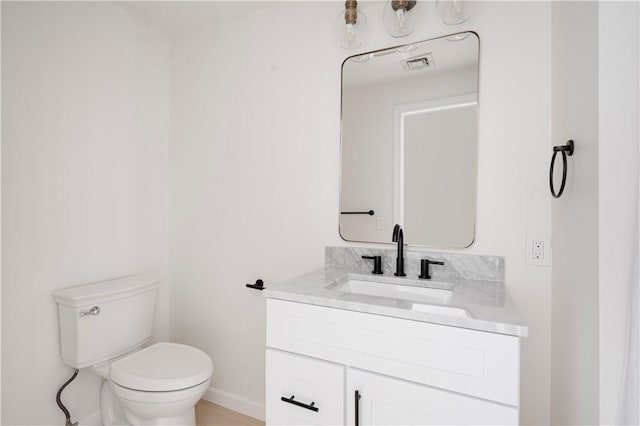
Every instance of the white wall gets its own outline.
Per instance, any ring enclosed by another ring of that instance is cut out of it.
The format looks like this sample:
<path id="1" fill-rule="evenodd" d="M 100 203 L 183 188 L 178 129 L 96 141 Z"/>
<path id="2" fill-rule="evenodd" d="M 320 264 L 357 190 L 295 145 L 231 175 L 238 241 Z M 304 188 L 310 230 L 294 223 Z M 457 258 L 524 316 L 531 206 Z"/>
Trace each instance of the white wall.
<path id="1" fill-rule="evenodd" d="M 629 397 L 638 396 L 637 360 L 627 359 L 629 339 L 638 339 L 638 328 L 630 323 L 639 324 L 638 311 L 630 312 L 631 298 L 639 293 L 632 291 L 634 267 L 634 256 L 638 255 L 633 246 L 638 244 L 637 212 L 639 147 L 640 141 L 639 123 L 640 119 L 639 98 L 640 6 L 638 2 L 604 2 L 599 5 L 598 58 L 599 133 L 598 137 L 599 173 L 598 181 L 599 199 L 599 354 L 600 369 L 599 374 L 600 424 L 639 424 L 638 399 L 625 418 L 622 405 L 625 398 L 622 394 L 626 378 L 635 389 Z M 625 362 L 636 366 L 635 370 L 625 368 Z"/>
<path id="2" fill-rule="evenodd" d="M 553 244 L 552 373 L 551 402 L 551 419 L 553 424 L 597 424 L 599 420 L 598 377 L 598 180 L 598 2 L 559 2 L 552 5 L 553 124 L 552 144 L 560 145 L 573 138 L 576 144 L 575 155 L 570 158 L 567 184 L 563 196 L 552 203 Z"/>
<path id="3" fill-rule="evenodd" d="M 171 235 L 172 311 L 179 313 L 172 320 L 172 339 L 200 347 L 210 354 L 216 367 L 212 384 L 215 388 L 247 398 L 260 404 L 264 401 L 265 302 L 261 293 L 243 286 L 261 277 L 267 285 L 295 277 L 320 266 L 323 260 L 324 246 L 337 241 L 339 108 L 339 59 L 333 40 L 326 30 L 326 23 L 333 20 L 333 10 L 328 5 L 291 3 L 287 5 L 270 3 L 257 5 L 239 21 L 215 25 L 210 32 L 176 41 L 172 51 Z"/>
<path id="4" fill-rule="evenodd" d="M 629 377 L 638 371 L 627 370 L 628 342 L 635 337 L 630 334 L 630 321 L 638 321 L 637 312 L 632 317 L 629 312 L 637 228 L 639 92 L 639 8 L 637 3 L 611 2 L 562 2 L 552 6 L 553 88 L 553 143 L 560 144 L 572 137 L 576 143 L 576 152 L 569 162 L 570 170 L 565 195 L 552 203 L 552 214 L 554 253 L 553 281 L 551 421 L 555 424 L 638 424 L 637 400 L 633 402 L 635 412 L 632 417 L 623 418 L 625 379 L 629 379 L 638 395 L 638 380 Z"/>
<path id="5" fill-rule="evenodd" d="M 169 318 L 167 273 L 168 253 L 168 136 L 169 45 L 161 35 L 139 24 L 115 4 L 94 2 L 60 3 L 2 2 L 2 260 L 2 328 L 2 424 L 63 424 L 65 418 L 55 403 L 55 393 L 72 371 L 60 361 L 57 309 L 50 293 L 55 289 L 139 272 L 154 273 L 162 279 L 156 325 L 156 338 L 167 338 Z M 99 408 L 99 380 L 84 370 L 62 395 L 76 422 Z"/>
<path id="6" fill-rule="evenodd" d="M 2 326 L 1 328 L 2 308 L 2 301 L 1 297 L 2 293 L 2 244 L 0 243 L 0 343 L 1 341 L 1 334 Z M 2 35 L 2 23 L 2 8 L 0 4 L 0 47 L 1 45 Z M 2 182 L 2 154 L 0 148 L 0 189 Z M 2 417 L 2 386 L 0 386 L 0 424 Z M 2 363 L 2 358 L 1 343 L 0 345 L 0 384 L 2 377 L 2 371 L 1 367 Z M 1 213 L 0 216 L 0 241 L 1 241 L 2 232 Z M 0 213 L 2 210 L 2 198 L 0 195 Z M 2 58 L 0 53 L 0 71 L 2 68 Z M 2 118 L 0 112 L 0 130 L 2 127 Z M 2 86 L 0 83 L 0 100 L 2 95 Z M 0 142 L 1 140 L 1 133 L 0 135 Z M 1 54 L 1 47 L 0 49 Z M 0 109 L 1 111 L 1 104 Z"/>
<path id="7" fill-rule="evenodd" d="M 264 298 L 243 285 L 261 277 L 268 286 L 322 266 L 325 244 L 343 244 L 338 235 L 338 194 L 340 108 L 340 64 L 350 53 L 340 50 L 332 34 L 332 21 L 343 6 L 342 2 L 246 4 L 241 19 L 210 26 L 209 30 L 176 38 L 172 50 L 171 203 L 172 339 L 201 347 L 211 355 L 216 366 L 212 387 L 254 401 L 255 412 L 264 400 Z M 522 346 L 522 422 L 534 424 L 549 423 L 550 349 L 550 268 L 525 265 L 525 233 L 550 234 L 550 199 L 546 182 L 550 141 L 550 7 L 547 2 L 472 3 L 472 20 L 456 29 L 473 29 L 480 35 L 480 105 L 478 213 L 475 245 L 461 252 L 501 255 L 506 257 L 508 290 L 531 329 Z M 424 3 L 417 8 L 419 26 L 406 43 L 447 34 L 454 30 L 439 22 L 433 3 Z M 361 6 L 369 18 L 372 33 L 362 51 L 396 45 L 381 26 L 382 2 L 366 3 Z"/>

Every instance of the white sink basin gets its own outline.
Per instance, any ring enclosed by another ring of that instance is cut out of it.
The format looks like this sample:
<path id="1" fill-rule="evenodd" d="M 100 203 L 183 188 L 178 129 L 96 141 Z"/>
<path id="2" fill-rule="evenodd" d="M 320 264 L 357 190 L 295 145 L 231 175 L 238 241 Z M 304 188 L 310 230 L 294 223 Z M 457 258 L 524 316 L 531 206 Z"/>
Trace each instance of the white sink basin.
<path id="1" fill-rule="evenodd" d="M 412 305 L 412 310 L 414 311 L 431 313 L 444 315 L 471 318 L 471 317 L 467 311 L 463 309 L 445 306 L 438 306 L 426 304 L 414 303 Z"/>
<path id="2" fill-rule="evenodd" d="M 451 301 L 452 295 L 452 291 L 447 289 L 424 287 L 420 287 L 355 279 L 349 279 L 341 283 L 338 283 L 333 289 L 343 292 L 350 293 L 392 298 L 406 300 L 414 302 L 433 303 L 445 304 Z M 443 307 L 442 309 L 453 309 L 451 308 Z M 425 306 L 419 303 L 420 306 Z"/>

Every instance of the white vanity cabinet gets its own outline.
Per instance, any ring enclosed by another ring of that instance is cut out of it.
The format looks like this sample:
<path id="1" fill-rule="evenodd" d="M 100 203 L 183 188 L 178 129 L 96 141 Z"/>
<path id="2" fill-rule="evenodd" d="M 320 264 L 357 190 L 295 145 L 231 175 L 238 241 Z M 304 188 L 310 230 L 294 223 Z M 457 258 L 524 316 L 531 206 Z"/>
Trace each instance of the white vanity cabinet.
<path id="1" fill-rule="evenodd" d="M 292 424 L 354 425 L 443 424 L 517 424 L 519 399 L 519 337 L 480 331 L 268 298 L 267 305 L 266 402 L 266 421 L 269 425 Z"/>

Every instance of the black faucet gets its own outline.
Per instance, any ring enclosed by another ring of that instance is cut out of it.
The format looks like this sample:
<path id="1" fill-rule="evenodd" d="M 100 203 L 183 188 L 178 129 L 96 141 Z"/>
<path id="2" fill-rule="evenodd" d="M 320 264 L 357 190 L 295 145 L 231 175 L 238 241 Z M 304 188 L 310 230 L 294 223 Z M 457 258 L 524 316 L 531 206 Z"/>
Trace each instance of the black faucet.
<path id="1" fill-rule="evenodd" d="M 398 243 L 397 249 L 396 268 L 395 276 L 406 276 L 404 269 L 404 261 L 403 248 L 404 244 L 403 239 L 403 231 L 400 225 L 396 224 L 393 231 L 392 241 Z"/>

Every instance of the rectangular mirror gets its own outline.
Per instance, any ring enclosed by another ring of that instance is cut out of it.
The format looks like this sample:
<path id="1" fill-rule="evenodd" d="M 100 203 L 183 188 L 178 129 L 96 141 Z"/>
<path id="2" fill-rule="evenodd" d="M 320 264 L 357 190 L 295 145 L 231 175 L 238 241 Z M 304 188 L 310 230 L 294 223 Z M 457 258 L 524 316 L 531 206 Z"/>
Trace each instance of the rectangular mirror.
<path id="1" fill-rule="evenodd" d="M 414 245 L 442 248 L 463 248 L 472 244 L 475 234 L 477 179 L 479 38 L 474 32 L 465 32 L 444 37 L 358 55 L 346 59 L 342 66 L 342 98 L 340 236 L 348 241 L 390 243 L 394 223 L 403 225 L 405 242 Z"/>

